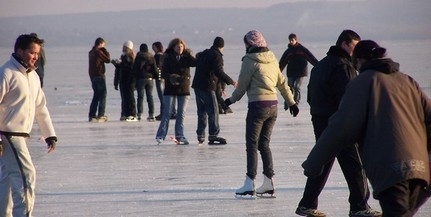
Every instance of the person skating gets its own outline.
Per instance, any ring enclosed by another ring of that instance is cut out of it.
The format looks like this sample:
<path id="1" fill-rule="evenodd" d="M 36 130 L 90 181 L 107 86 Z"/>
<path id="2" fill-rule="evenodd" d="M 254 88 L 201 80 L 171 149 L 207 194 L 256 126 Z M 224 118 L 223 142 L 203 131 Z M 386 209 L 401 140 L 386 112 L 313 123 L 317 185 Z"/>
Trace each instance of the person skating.
<path id="1" fill-rule="evenodd" d="M 28 217 L 32 215 L 35 202 L 36 172 L 28 147 L 27 142 L 29 138 L 35 119 L 39 127 L 40 132 L 45 140 L 49 154 L 56 149 L 57 139 L 50 115 L 48 111 L 46 98 L 35 70 L 39 52 L 44 41 L 33 35 L 23 34 L 16 39 L 14 50 L 9 60 L 4 65 L 0 67 L 0 157 L 0 216 Z"/>
<path id="2" fill-rule="evenodd" d="M 328 125 L 305 161 L 302 165 L 306 176 L 312 178 L 320 175 L 327 164 L 342 150 L 358 142 L 365 170 L 373 188 L 373 195 L 380 203 L 383 213 L 383 217 L 413 216 L 423 201 L 424 188 L 430 184 L 429 159 L 431 155 L 431 101 L 413 78 L 399 71 L 399 64 L 386 57 L 386 49 L 371 40 L 363 40 L 358 43 L 353 52 L 353 57 L 360 74 L 348 84 L 344 95 L 337 110 L 329 121 Z M 351 213 L 348 216 L 365 216 Z"/>
<path id="3" fill-rule="evenodd" d="M 360 36 L 352 30 L 343 30 L 339 36 L 335 45 L 330 47 L 326 57 L 325 57 L 314 66 L 311 72 L 310 80 L 308 86 L 308 96 L 307 100 L 310 106 L 310 110 L 315 137 L 317 142 L 327 126 L 329 118 L 337 111 L 340 101 L 344 94 L 347 84 L 357 76 L 357 72 L 352 62 L 351 57 L 356 44 L 361 40 Z M 340 151 L 338 155 L 324 165 L 324 170 L 319 176 L 307 178 L 302 198 L 299 202 L 295 213 L 302 216 L 310 216 L 323 217 L 327 215 L 318 209 L 318 198 L 325 185 L 328 178 L 334 162 L 337 159 L 344 175 L 350 192 L 349 201 L 350 206 L 349 217 L 356 217 L 364 216 L 375 217 L 381 216 L 381 212 L 372 209 L 368 204 L 368 200 L 370 196 L 367 179 L 363 169 L 357 146 L 352 145 L 347 148 Z"/>
<path id="4" fill-rule="evenodd" d="M 162 72 L 162 76 L 165 80 L 164 99 L 164 107 L 162 113 L 162 118 L 156 134 L 156 140 L 158 144 L 164 141 L 168 132 L 170 116 L 173 106 L 177 101 L 177 113 L 175 123 L 175 134 L 174 138 L 179 144 L 186 145 L 190 143 L 184 134 L 184 123 L 186 110 L 190 95 L 190 67 L 196 67 L 196 60 L 189 49 L 187 49 L 184 40 L 177 38 L 171 40 L 165 53 L 163 63 Z"/>
<path id="5" fill-rule="evenodd" d="M 224 39 L 220 37 L 216 37 L 211 48 L 203 51 L 196 55 L 197 59 L 196 70 L 192 84 L 192 88 L 194 88 L 198 119 L 196 134 L 199 144 L 202 144 L 205 140 L 205 129 L 208 122 L 209 127 L 208 144 L 225 144 L 227 143 L 226 139 L 218 135 L 220 131 L 218 105 L 215 91 L 216 91 L 218 81 L 220 80 L 236 87 L 237 83 L 230 78 L 224 71 L 223 66 L 223 57 L 222 53 L 224 46 Z"/>
<path id="6" fill-rule="evenodd" d="M 296 34 L 292 33 L 288 35 L 289 43 L 288 47 L 282 55 L 279 62 L 279 66 L 281 71 L 286 67 L 286 75 L 288 79 L 288 84 L 293 92 L 295 101 L 299 104 L 301 99 L 301 86 L 304 79 L 308 74 L 308 62 L 310 62 L 313 66 L 317 64 L 318 60 L 314 56 L 308 49 L 298 42 Z"/>
<path id="7" fill-rule="evenodd" d="M 228 106 L 236 102 L 242 98 L 245 93 L 248 97 L 248 110 L 246 120 L 246 136 L 247 172 L 243 186 L 235 191 L 236 196 L 253 195 L 257 194 L 259 195 L 268 194 L 273 195 L 275 192 L 272 153 L 270 147 L 270 140 L 273 128 L 277 118 L 277 106 L 278 102 L 277 97 L 278 94 L 277 89 L 279 90 L 284 100 L 288 103 L 291 114 L 296 117 L 299 112 L 299 109 L 295 101 L 285 78 L 281 72 L 276 58 L 273 52 L 268 49 L 267 44 L 262 34 L 259 31 L 253 30 L 247 33 L 243 39 L 246 51 L 246 55 L 242 59 L 242 63 L 237 87 L 233 92 L 230 98 L 226 98 L 225 102 Z M 255 189 L 255 178 L 257 174 L 258 154 L 259 150 L 262 159 L 264 179 L 263 184 L 259 188 Z"/>

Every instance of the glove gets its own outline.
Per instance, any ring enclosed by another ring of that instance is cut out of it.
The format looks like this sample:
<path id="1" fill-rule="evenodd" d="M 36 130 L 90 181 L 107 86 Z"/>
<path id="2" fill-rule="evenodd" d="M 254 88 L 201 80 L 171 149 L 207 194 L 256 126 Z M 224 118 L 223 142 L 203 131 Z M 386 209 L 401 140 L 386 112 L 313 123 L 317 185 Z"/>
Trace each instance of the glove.
<path id="1" fill-rule="evenodd" d="M 55 150 L 57 141 L 57 137 L 53 136 L 51 137 L 49 137 L 45 139 L 46 144 L 47 142 L 48 153 L 49 153 Z"/>
<path id="2" fill-rule="evenodd" d="M 227 107 L 228 107 L 232 104 L 233 104 L 230 100 L 230 98 L 227 98 L 224 102 Z"/>
<path id="3" fill-rule="evenodd" d="M 116 90 L 118 90 L 118 85 L 115 85 L 114 88 Z"/>
<path id="4" fill-rule="evenodd" d="M 286 112 L 289 108 L 289 106 L 287 102 L 285 100 L 284 105 L 284 109 Z"/>
<path id="5" fill-rule="evenodd" d="M 291 115 L 293 115 L 293 117 L 296 117 L 297 116 L 299 112 L 299 108 L 298 108 L 297 104 L 293 104 L 295 105 L 289 106 L 289 107 Z"/>

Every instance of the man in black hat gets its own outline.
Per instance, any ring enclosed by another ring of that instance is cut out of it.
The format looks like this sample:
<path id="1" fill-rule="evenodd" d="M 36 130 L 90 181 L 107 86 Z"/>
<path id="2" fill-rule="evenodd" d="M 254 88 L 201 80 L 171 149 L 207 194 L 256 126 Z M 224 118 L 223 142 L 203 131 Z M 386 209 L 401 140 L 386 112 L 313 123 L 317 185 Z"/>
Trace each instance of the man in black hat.
<path id="1" fill-rule="evenodd" d="M 197 62 L 196 69 L 192 85 L 193 86 L 196 97 L 198 119 L 197 130 L 196 130 L 198 142 L 201 144 L 205 141 L 205 129 L 208 122 L 209 126 L 209 134 L 208 136 L 209 144 L 226 144 L 226 140 L 218 136 L 220 131 L 219 122 L 219 118 L 218 105 L 215 93 L 218 80 L 220 79 L 227 84 L 236 87 L 237 82 L 232 80 L 224 71 L 223 66 L 223 57 L 222 53 L 224 46 L 224 40 L 220 37 L 216 37 L 211 48 L 205 50 L 197 54 L 196 53 Z"/>

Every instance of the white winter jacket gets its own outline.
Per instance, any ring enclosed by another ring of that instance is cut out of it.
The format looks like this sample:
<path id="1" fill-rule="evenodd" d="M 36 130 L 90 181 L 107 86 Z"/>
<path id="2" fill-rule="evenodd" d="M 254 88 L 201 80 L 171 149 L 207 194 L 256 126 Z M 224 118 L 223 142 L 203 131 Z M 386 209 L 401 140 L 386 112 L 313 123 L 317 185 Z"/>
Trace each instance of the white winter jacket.
<path id="1" fill-rule="evenodd" d="M 45 94 L 43 93 L 37 73 L 33 70 L 27 73 L 27 69 L 12 56 L 11 56 L 9 61 L 4 64 L 0 69 L 0 132 L 7 133 L 22 134 L 29 137 L 33 124 L 35 118 L 36 119 L 43 137 L 47 138 L 55 135 L 55 133 L 49 113 L 46 104 Z"/>

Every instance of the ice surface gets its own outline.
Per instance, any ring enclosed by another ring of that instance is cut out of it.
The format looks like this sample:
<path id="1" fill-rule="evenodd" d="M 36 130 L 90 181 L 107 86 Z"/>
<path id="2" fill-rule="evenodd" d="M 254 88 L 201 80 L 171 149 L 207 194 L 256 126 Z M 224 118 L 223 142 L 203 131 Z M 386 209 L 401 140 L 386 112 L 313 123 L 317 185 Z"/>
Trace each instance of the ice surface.
<path id="1" fill-rule="evenodd" d="M 272 136 L 271 144 L 275 169 L 276 199 L 241 200 L 234 197 L 235 190 L 243 184 L 246 169 L 244 135 L 247 96 L 232 106 L 234 113 L 220 116 L 221 136 L 227 138 L 228 144 L 223 146 L 198 145 L 195 132 L 196 128 L 196 109 L 193 91 L 188 107 L 185 124 L 185 133 L 191 144 L 186 146 L 178 146 L 168 141 L 156 146 L 155 135 L 159 122 L 120 122 L 120 105 L 119 94 L 112 86 L 113 67 L 108 65 L 108 90 L 107 113 L 109 120 L 105 123 L 89 123 L 87 117 L 92 92 L 87 72 L 88 62 L 87 53 L 90 48 L 47 48 L 48 62 L 44 89 L 48 99 L 49 108 L 59 140 L 57 150 L 50 154 L 46 154 L 45 144 L 40 140 L 40 133 L 36 125 L 28 142 L 37 171 L 36 200 L 34 217 L 115 217 L 168 216 L 260 216 L 272 217 L 296 216 L 294 212 L 302 195 L 305 179 L 301 165 L 314 143 L 314 137 L 310 120 L 309 108 L 305 101 L 301 102 L 299 115 L 295 118 L 283 110 L 280 102 L 278 118 Z M 347 216 L 349 210 L 347 186 L 337 162 L 319 199 L 319 209 L 332 217 Z M 234 55 L 226 48 L 225 57 L 227 71 L 236 79 L 243 50 L 239 48 Z M 431 217 L 431 202 L 427 201 L 416 216 L 423 217 Z M 262 184 L 261 163 L 260 159 L 256 186 Z M 373 208 L 380 210 L 378 202 L 372 198 L 368 201 Z M 8 57 L 10 51 L 3 50 L 0 55 L 3 63 Z M 317 55 L 320 59 L 329 46 L 324 46 Z M 171 121 L 168 136 L 173 134 L 173 121 Z M 117 51 L 110 47 L 114 59 L 121 48 Z M 429 77 L 421 82 L 429 87 Z M 155 95 L 156 111 L 158 112 L 158 100 Z M 308 81 L 304 81 L 303 88 L 305 92 Z M 148 107 L 144 104 L 145 112 Z M 232 89 L 228 89 L 229 95 Z"/>

